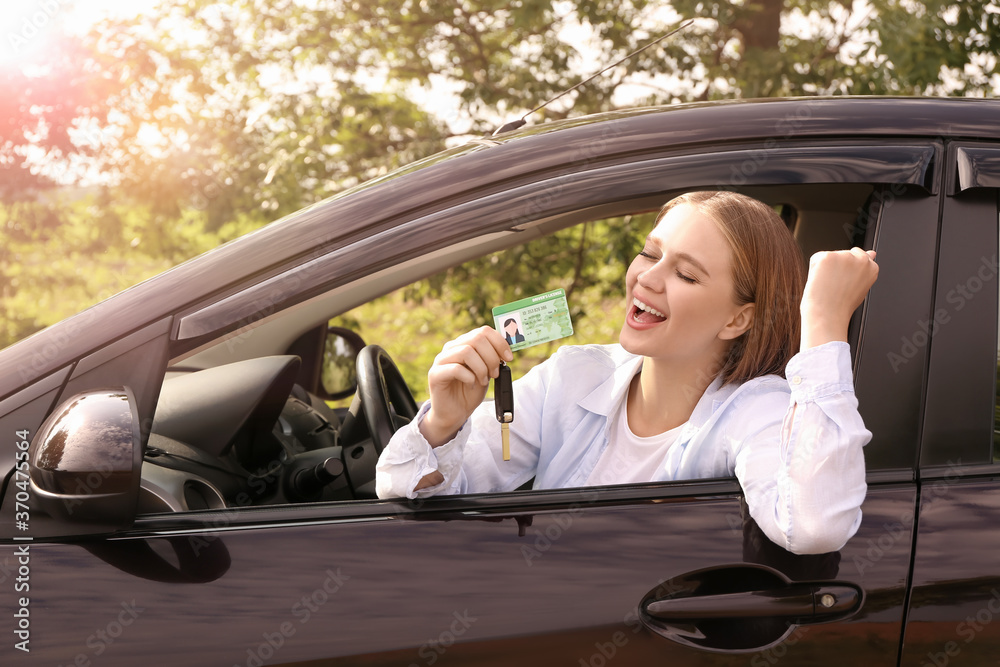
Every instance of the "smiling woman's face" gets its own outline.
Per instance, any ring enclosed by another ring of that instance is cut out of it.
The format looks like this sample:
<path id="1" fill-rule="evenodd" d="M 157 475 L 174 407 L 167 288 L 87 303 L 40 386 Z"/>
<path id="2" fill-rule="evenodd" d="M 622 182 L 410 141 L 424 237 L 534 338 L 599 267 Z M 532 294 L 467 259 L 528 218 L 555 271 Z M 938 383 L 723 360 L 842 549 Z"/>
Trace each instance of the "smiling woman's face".
<path id="1" fill-rule="evenodd" d="M 632 261 L 626 276 L 626 314 L 620 337 L 621 346 L 632 353 L 652 358 L 671 359 L 686 366 L 694 364 L 700 367 L 723 359 L 731 341 L 747 329 L 753 310 L 753 304 L 738 305 L 734 298 L 730 246 L 714 221 L 689 204 L 681 204 L 669 210 L 646 239 L 643 251 Z"/>

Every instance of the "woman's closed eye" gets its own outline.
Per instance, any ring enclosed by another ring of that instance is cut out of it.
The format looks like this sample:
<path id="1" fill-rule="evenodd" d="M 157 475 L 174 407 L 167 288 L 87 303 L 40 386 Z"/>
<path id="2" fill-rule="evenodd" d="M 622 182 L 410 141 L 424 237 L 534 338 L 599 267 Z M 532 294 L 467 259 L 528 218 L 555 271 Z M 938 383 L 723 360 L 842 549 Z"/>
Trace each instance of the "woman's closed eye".
<path id="1" fill-rule="evenodd" d="M 679 269 L 675 269 L 675 275 L 683 281 L 690 284 L 695 284 L 699 282 L 697 278 L 693 276 L 683 272 Z M 656 262 L 660 261 L 660 258 L 651 252 L 644 249 L 638 253 L 638 255 L 655 263 Z"/>
<path id="2" fill-rule="evenodd" d="M 680 271 L 676 271 L 676 274 L 681 280 L 690 284 L 694 284 L 698 282 L 696 278 L 689 276 L 685 274 Z"/>

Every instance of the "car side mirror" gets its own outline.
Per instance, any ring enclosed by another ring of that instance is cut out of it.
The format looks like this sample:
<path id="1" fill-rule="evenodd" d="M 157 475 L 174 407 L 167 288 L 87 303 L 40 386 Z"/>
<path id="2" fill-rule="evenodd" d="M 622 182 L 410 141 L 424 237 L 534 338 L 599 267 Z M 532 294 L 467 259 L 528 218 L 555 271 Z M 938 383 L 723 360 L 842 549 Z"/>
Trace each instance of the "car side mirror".
<path id="1" fill-rule="evenodd" d="M 81 524 L 90 532 L 110 532 L 131 526 L 136 515 L 142 463 L 140 427 L 135 397 L 127 387 L 82 392 L 59 405 L 40 427 L 28 450 L 30 490 L 36 506 L 57 521 Z"/>
<path id="2" fill-rule="evenodd" d="M 341 327 L 329 327 L 325 341 L 321 379 L 321 386 L 328 399 L 337 400 L 351 396 L 357 389 L 357 380 L 356 361 L 360 352 L 366 345 L 361 336 L 352 330 Z"/>

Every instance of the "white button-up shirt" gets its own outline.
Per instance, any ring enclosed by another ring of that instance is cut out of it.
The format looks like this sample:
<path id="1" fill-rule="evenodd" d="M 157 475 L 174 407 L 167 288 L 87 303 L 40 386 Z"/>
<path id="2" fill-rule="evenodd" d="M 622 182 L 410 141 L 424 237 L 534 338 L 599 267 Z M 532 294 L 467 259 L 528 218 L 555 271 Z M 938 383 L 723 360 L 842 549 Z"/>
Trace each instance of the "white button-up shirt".
<path id="1" fill-rule="evenodd" d="M 823 553 L 840 549 L 859 527 L 866 488 L 863 446 L 872 438 L 857 411 L 848 344 L 834 341 L 799 353 L 786 365 L 787 380 L 771 374 L 741 384 L 723 386 L 719 377 L 706 389 L 651 482 L 736 476 L 742 486 L 751 515 L 769 539 L 795 553 Z M 615 345 L 565 346 L 514 384 L 515 418 L 510 427 L 511 461 L 502 461 L 499 425 L 492 402 L 483 403 L 451 441 L 432 449 L 417 427 L 430 405 L 425 403 L 412 423 L 397 432 L 383 452 L 377 466 L 376 491 L 381 498 L 512 491 L 534 477 L 534 489 L 583 487 L 608 444 L 609 423 L 643 360 Z M 436 469 L 445 477 L 441 485 L 413 491 L 419 480 Z"/>

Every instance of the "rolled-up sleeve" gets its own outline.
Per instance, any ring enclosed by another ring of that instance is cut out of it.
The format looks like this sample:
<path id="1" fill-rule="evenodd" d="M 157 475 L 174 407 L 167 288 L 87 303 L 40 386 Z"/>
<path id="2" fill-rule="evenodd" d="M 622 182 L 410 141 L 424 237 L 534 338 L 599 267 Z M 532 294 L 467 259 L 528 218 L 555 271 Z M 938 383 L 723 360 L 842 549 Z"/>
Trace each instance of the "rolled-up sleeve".
<path id="1" fill-rule="evenodd" d="M 481 404 L 452 440 L 433 449 L 419 430 L 419 424 L 430 408 L 429 402 L 424 403 L 410 424 L 395 433 L 381 455 L 376 467 L 376 492 L 379 498 L 420 498 L 438 495 L 499 492 L 513 490 L 533 477 L 538 464 L 542 415 L 538 408 L 542 401 L 548 374 L 552 372 L 555 357 L 534 368 L 514 383 L 516 416 L 510 427 L 511 461 L 503 461 L 501 453 L 501 432 L 492 400 Z M 445 481 L 437 485 L 414 490 L 424 476 L 435 471 L 440 472 Z"/>
<path id="2" fill-rule="evenodd" d="M 436 448 L 432 448 L 419 429 L 419 423 L 429 410 L 430 402 L 424 402 L 414 419 L 408 425 L 396 432 L 380 457 L 376 467 L 376 492 L 379 498 L 405 497 L 410 499 L 438 494 L 459 493 L 451 488 L 458 486 L 463 457 L 462 451 L 472 426 L 467 422 L 452 440 Z M 441 484 L 416 491 L 415 487 L 423 477 L 435 471 L 441 472 L 445 479 Z"/>
<path id="3" fill-rule="evenodd" d="M 795 553 L 822 553 L 839 550 L 857 530 L 861 521 L 861 506 L 866 493 L 863 447 L 872 438 L 857 410 L 857 400 L 854 392 L 849 346 L 842 342 L 832 342 L 803 351 L 795 356 L 786 367 L 788 392 L 776 391 L 748 396 L 739 413 L 756 416 L 750 433 L 743 432 L 737 441 L 736 474 L 743 487 L 751 515 L 772 541 Z M 766 415 L 781 415 L 785 417 L 780 422 Z"/>

